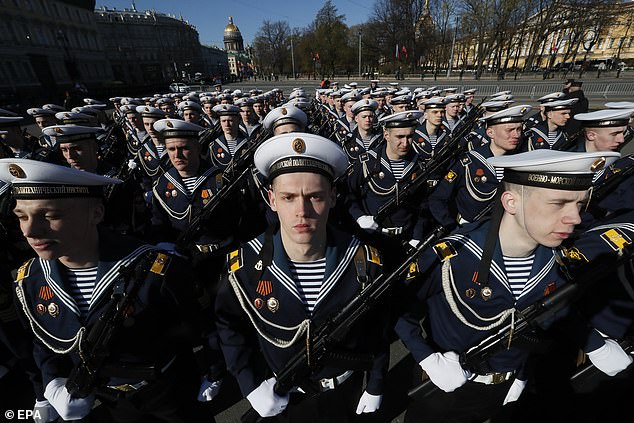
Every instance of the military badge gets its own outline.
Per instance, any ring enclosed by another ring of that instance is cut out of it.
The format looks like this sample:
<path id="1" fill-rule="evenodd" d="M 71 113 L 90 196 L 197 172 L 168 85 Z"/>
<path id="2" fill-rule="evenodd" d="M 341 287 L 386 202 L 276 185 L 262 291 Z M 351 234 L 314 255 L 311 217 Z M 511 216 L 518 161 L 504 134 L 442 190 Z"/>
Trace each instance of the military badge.
<path id="1" fill-rule="evenodd" d="M 52 289 L 48 286 L 41 286 L 39 290 L 38 297 L 44 301 L 48 301 L 53 298 L 54 295 Z"/>
<path id="2" fill-rule="evenodd" d="M 470 299 L 474 298 L 476 294 L 476 290 L 473 288 L 468 288 L 465 292 L 466 297 Z"/>
<path id="3" fill-rule="evenodd" d="M 55 303 L 50 303 L 47 308 L 49 314 L 53 317 L 57 317 L 59 314 L 59 306 Z"/>
<path id="4" fill-rule="evenodd" d="M 254 305 L 258 310 L 262 308 L 264 304 L 264 302 L 262 298 L 256 298 L 254 301 Z"/>
<path id="5" fill-rule="evenodd" d="M 275 313 L 279 308 L 279 302 L 276 298 L 272 297 L 270 297 L 267 301 L 267 308 L 273 313 Z"/>
<path id="6" fill-rule="evenodd" d="M 488 301 L 491 297 L 493 293 L 491 288 L 487 286 L 481 289 L 481 296 L 483 300 Z"/>
<path id="7" fill-rule="evenodd" d="M 40 303 L 36 305 L 36 309 L 37 313 L 41 315 L 45 313 L 47 311 L 47 307 L 45 305 Z"/>
<path id="8" fill-rule="evenodd" d="M 305 141 L 301 138 L 295 138 L 292 142 L 292 147 L 294 151 L 298 154 L 303 154 L 306 150 L 306 146 Z"/>
<path id="9" fill-rule="evenodd" d="M 9 172 L 13 177 L 23 179 L 21 178 L 26 178 L 26 175 L 23 169 L 19 166 L 15 164 L 11 164 L 7 167 Z"/>
<path id="10" fill-rule="evenodd" d="M 445 176 L 445 180 L 451 183 L 452 182 L 456 179 L 457 175 L 453 170 L 450 170 Z"/>
<path id="11" fill-rule="evenodd" d="M 480 176 L 480 177 L 484 175 L 485 173 L 483 169 L 479 168 L 475 171 L 476 176 Z"/>

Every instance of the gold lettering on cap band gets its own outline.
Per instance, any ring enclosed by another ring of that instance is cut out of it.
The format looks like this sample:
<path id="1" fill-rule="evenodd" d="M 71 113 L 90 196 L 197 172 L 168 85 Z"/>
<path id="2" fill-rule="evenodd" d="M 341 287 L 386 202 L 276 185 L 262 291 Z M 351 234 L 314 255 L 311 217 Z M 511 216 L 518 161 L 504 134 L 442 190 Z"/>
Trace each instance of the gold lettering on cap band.
<path id="1" fill-rule="evenodd" d="M 90 194 L 90 190 L 88 186 L 41 186 L 13 186 L 12 191 L 13 195 L 82 195 L 86 195 Z"/>
<path id="2" fill-rule="evenodd" d="M 299 170 L 308 168 L 309 169 L 314 169 L 330 176 L 330 177 L 334 177 L 333 169 L 327 164 L 313 158 L 301 157 L 291 157 L 289 158 L 283 159 L 275 163 L 270 167 L 269 176 L 280 173 L 292 168 L 297 168 Z"/>

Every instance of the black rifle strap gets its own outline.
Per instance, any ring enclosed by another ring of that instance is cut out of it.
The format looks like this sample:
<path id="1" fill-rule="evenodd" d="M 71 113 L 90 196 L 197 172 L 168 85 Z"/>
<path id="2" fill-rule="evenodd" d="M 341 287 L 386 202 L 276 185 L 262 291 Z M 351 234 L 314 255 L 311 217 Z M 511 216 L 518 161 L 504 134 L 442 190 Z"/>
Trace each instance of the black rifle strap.
<path id="1" fill-rule="evenodd" d="M 501 198 L 502 186 L 498 186 L 498 191 L 492 201 L 494 201 L 490 227 L 486 238 L 476 280 L 482 286 L 488 286 L 491 261 L 499 238 L 499 230 L 504 209 L 500 200 Z"/>

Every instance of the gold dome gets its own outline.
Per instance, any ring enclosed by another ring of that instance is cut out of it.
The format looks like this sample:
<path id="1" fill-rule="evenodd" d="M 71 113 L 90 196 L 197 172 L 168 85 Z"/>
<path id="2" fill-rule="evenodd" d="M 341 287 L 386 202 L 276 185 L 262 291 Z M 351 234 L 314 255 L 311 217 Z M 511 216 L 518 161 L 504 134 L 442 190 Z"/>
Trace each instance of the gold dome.
<path id="1" fill-rule="evenodd" d="M 230 33 L 240 33 L 239 29 L 238 28 L 233 22 L 233 20 L 231 16 L 229 18 L 229 23 L 225 28 L 224 32 L 225 34 Z"/>

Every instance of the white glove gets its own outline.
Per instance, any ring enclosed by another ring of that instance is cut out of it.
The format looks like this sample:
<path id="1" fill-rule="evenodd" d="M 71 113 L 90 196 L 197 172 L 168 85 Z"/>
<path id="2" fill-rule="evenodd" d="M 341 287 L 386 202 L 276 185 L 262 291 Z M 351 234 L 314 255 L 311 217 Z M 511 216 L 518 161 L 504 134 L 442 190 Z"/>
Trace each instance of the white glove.
<path id="1" fill-rule="evenodd" d="M 205 377 L 204 377 L 199 390 L 198 399 L 199 402 L 207 402 L 212 400 L 219 393 L 223 380 L 210 381 Z"/>
<path id="2" fill-rule="evenodd" d="M 256 388 L 252 392 L 248 394 L 246 398 L 250 403 L 254 410 L 262 417 L 273 417 L 283 412 L 287 407 L 289 399 L 289 395 L 281 396 L 275 393 L 273 388 L 277 380 L 273 377 L 263 382 Z"/>
<path id="3" fill-rule="evenodd" d="M 625 352 L 617 342 L 611 339 L 606 339 L 604 345 L 596 350 L 588 353 L 587 354 L 593 365 L 608 376 L 614 376 L 629 366 L 633 361 L 632 357 Z"/>
<path id="4" fill-rule="evenodd" d="M 46 400 L 42 401 L 36 400 L 33 412 L 33 420 L 37 423 L 46 423 L 57 420 L 59 416 L 57 412 L 50 403 Z"/>
<path id="5" fill-rule="evenodd" d="M 91 411 L 96 396 L 92 394 L 85 398 L 72 398 L 65 386 L 67 378 L 56 378 L 49 382 L 45 389 L 44 396 L 50 403 L 63 420 L 76 420 L 87 416 Z"/>
<path id="6" fill-rule="evenodd" d="M 408 244 L 414 248 L 417 248 L 421 241 L 416 239 L 413 239 L 409 241 Z"/>
<path id="7" fill-rule="evenodd" d="M 133 159 L 129 159 L 127 163 L 129 170 L 135 170 L 138 166 L 135 160 Z"/>
<path id="8" fill-rule="evenodd" d="M 515 402 L 519 398 L 526 386 L 527 382 L 519 379 L 515 379 L 508 392 L 504 400 L 503 405 L 505 405 L 508 403 Z"/>
<path id="9" fill-rule="evenodd" d="M 424 371 L 426 372 L 430 379 L 437 387 L 446 392 L 451 392 L 464 385 L 471 375 L 469 371 L 464 370 L 459 363 L 459 355 L 452 351 L 444 353 L 434 353 L 422 360 L 419 364 Z"/>
<path id="10" fill-rule="evenodd" d="M 369 215 L 363 215 L 363 216 L 358 217 L 357 222 L 360 228 L 365 230 L 369 230 L 373 231 L 378 229 L 379 225 L 375 222 L 374 217 Z"/>
<path id="11" fill-rule="evenodd" d="M 356 414 L 367 413 L 372 413 L 379 409 L 381 405 L 382 401 L 382 395 L 376 395 L 370 394 L 365 390 L 360 399 L 356 410 Z"/>

